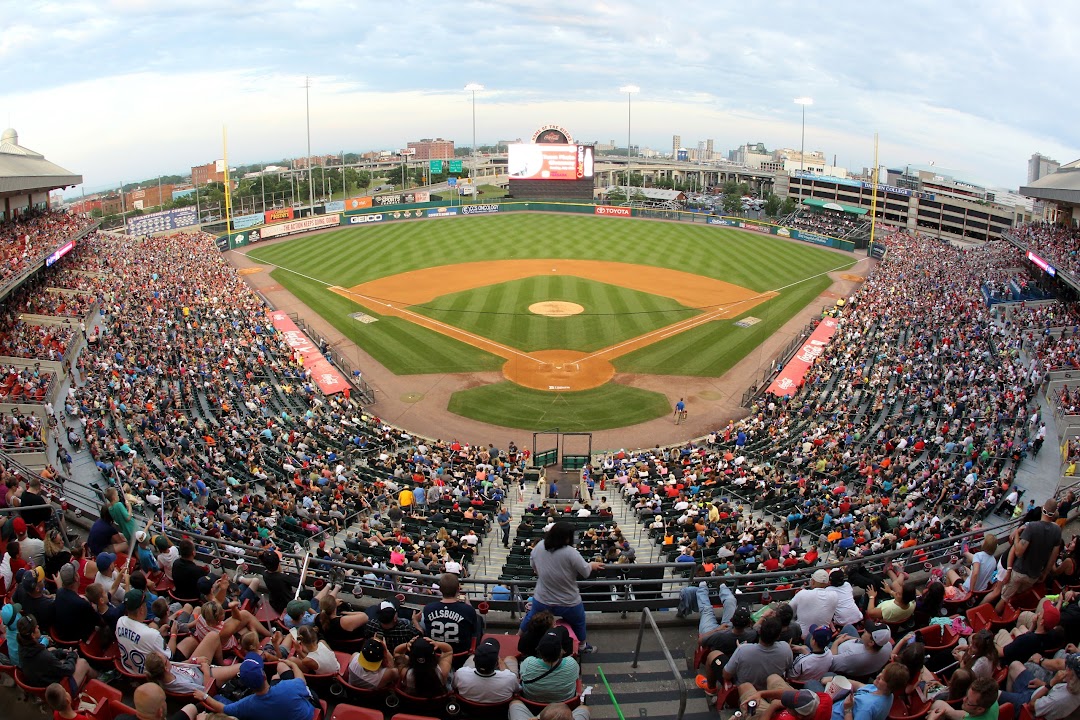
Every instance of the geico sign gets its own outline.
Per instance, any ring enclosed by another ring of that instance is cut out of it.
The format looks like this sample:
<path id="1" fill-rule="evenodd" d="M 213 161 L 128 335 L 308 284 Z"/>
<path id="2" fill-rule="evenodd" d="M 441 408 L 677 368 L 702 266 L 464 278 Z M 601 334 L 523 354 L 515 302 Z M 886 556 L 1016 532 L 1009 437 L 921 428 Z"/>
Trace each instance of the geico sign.
<path id="1" fill-rule="evenodd" d="M 631 217 L 631 209 L 627 207 L 603 206 L 596 206 L 594 212 L 597 215 L 624 217 Z"/>
<path id="2" fill-rule="evenodd" d="M 353 216 L 349 218 L 350 224 L 359 224 L 383 221 L 384 218 L 383 214 L 366 214 L 368 215 Z"/>

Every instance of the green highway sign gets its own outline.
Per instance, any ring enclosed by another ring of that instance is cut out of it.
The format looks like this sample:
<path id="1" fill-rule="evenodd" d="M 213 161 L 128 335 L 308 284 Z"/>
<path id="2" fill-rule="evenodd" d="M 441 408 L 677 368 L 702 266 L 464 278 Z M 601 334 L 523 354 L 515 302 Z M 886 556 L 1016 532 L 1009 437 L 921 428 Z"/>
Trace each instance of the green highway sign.
<path id="1" fill-rule="evenodd" d="M 463 160 L 449 160 L 449 173 L 461 173 L 463 170 Z"/>
<path id="2" fill-rule="evenodd" d="M 440 158 L 439 160 L 430 160 L 430 172 L 434 174 L 441 174 L 443 171 L 443 162 Z"/>

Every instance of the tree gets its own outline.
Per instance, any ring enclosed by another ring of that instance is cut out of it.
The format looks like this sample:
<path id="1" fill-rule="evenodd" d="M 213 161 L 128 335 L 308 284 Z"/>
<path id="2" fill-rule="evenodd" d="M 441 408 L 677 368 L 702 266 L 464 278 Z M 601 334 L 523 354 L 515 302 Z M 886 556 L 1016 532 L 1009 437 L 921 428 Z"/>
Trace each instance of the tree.
<path id="1" fill-rule="evenodd" d="M 740 195 L 739 190 L 739 184 L 732 180 L 729 180 L 724 183 L 723 188 L 723 193 L 725 196 L 732 195 Z"/>
<path id="2" fill-rule="evenodd" d="M 785 216 L 795 212 L 798 206 L 798 205 L 794 198 L 789 196 L 783 200 L 783 202 L 780 208 L 780 215 Z"/>
<path id="3" fill-rule="evenodd" d="M 625 204 L 627 200 L 626 194 L 622 187 L 616 186 L 612 190 L 608 191 L 605 197 L 607 204 L 615 206 Z"/>
<path id="4" fill-rule="evenodd" d="M 730 215 L 738 214 L 741 209 L 741 197 L 735 193 L 725 193 L 723 201 L 723 207 L 725 214 Z"/>
<path id="5" fill-rule="evenodd" d="M 764 204 L 764 212 L 767 217 L 776 217 L 781 205 L 779 197 L 772 193 L 769 193 Z"/>

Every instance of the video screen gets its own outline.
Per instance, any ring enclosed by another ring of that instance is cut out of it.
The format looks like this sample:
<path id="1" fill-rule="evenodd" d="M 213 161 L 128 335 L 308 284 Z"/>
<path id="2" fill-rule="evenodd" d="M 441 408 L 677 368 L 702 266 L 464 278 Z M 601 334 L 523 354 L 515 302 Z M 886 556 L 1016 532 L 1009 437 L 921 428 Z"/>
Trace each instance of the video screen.
<path id="1" fill-rule="evenodd" d="M 511 179 L 526 180 L 579 180 L 593 177 L 593 148 L 589 145 L 539 144 L 510 144 L 508 151 L 508 172 Z"/>

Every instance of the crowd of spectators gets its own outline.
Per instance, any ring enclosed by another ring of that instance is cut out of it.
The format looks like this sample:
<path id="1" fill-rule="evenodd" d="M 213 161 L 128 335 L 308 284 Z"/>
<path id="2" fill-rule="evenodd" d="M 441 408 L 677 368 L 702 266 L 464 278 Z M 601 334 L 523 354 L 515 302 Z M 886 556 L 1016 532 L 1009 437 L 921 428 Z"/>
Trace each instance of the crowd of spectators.
<path id="1" fill-rule="evenodd" d="M 25 270 L 35 262 L 52 252 L 68 238 L 84 230 L 93 223 L 90 219 L 72 215 L 63 211 L 32 211 L 7 222 L 0 223 L 0 286 Z"/>
<path id="2" fill-rule="evenodd" d="M 859 216 L 854 216 L 848 213 L 831 210 L 808 210 L 804 208 L 796 212 L 788 221 L 788 226 L 840 238 L 863 235 L 869 233 L 869 224 Z"/>
<path id="3" fill-rule="evenodd" d="M 1012 231 L 1012 235 L 1032 252 L 1046 260 L 1052 265 L 1075 275 L 1080 269 L 1080 229 L 1055 223 L 1038 222 L 1015 227 Z"/>

